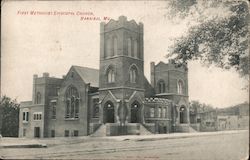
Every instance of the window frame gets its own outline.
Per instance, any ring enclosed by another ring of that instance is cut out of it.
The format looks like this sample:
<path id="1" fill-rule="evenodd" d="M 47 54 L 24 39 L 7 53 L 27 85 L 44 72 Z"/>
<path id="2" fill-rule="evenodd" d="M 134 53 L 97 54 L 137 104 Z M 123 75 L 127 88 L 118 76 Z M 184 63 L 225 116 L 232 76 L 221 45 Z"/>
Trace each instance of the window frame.
<path id="1" fill-rule="evenodd" d="M 134 43 L 133 49 L 134 57 L 137 58 L 141 58 L 139 57 L 138 46 L 138 42 L 135 38 L 133 45 Z"/>
<path id="2" fill-rule="evenodd" d="M 34 121 L 38 121 L 42 120 L 42 112 L 33 112 L 33 119 Z"/>
<path id="3" fill-rule="evenodd" d="M 42 96 L 43 95 L 39 92 L 37 92 L 36 95 L 36 101 L 35 99 L 36 104 L 41 104 Z"/>
<path id="4" fill-rule="evenodd" d="M 107 83 L 115 83 L 115 69 L 114 71 L 113 67 L 109 67 L 107 71 Z"/>
<path id="5" fill-rule="evenodd" d="M 162 116 L 162 108 L 160 107 L 158 107 L 158 118 L 161 118 Z"/>
<path id="6" fill-rule="evenodd" d="M 78 137 L 79 135 L 79 130 L 75 130 L 74 129 L 73 134 L 74 137 Z"/>
<path id="7" fill-rule="evenodd" d="M 55 129 L 51 130 L 51 137 L 54 138 L 55 136 L 55 130 L 53 130 Z"/>
<path id="8" fill-rule="evenodd" d="M 113 51 L 112 56 L 114 56 L 118 55 L 118 39 L 115 35 L 113 38 Z"/>
<path id="9" fill-rule="evenodd" d="M 134 65 L 132 65 L 129 70 L 129 79 L 130 83 L 137 83 L 138 74 L 138 70 L 136 66 Z"/>
<path id="10" fill-rule="evenodd" d="M 100 116 L 99 102 L 99 99 L 98 98 L 94 98 L 93 101 L 92 115 L 92 118 L 99 118 Z M 98 112 L 96 112 L 96 110 L 98 107 Z"/>
<path id="11" fill-rule="evenodd" d="M 164 80 L 160 79 L 157 84 L 159 85 L 157 85 L 158 87 L 158 92 L 161 93 L 166 93 L 166 84 Z"/>
<path id="12" fill-rule="evenodd" d="M 64 137 L 70 137 L 70 131 L 68 130 L 64 130 Z"/>
<path id="13" fill-rule="evenodd" d="M 149 113 L 150 112 L 149 116 L 150 118 L 154 118 L 155 116 L 155 108 L 154 107 L 150 107 Z"/>
<path id="14" fill-rule="evenodd" d="M 51 107 L 52 111 L 51 109 L 52 113 L 51 111 L 52 115 L 51 113 L 51 119 L 56 119 L 56 109 L 57 103 L 55 102 L 51 102 Z"/>
<path id="15" fill-rule="evenodd" d="M 167 110 L 164 106 L 162 109 L 162 117 L 165 118 L 166 118 L 166 110 Z"/>
<path id="16" fill-rule="evenodd" d="M 23 121 L 22 122 L 24 123 L 28 123 L 29 121 L 29 111 L 23 111 Z"/>
<path id="17" fill-rule="evenodd" d="M 69 86 L 66 91 L 65 94 L 66 101 L 65 104 L 66 105 L 65 110 L 65 119 L 77 119 L 79 118 L 80 104 L 80 98 L 79 98 L 80 96 L 78 91 L 76 87 L 72 86 Z"/>
<path id="18" fill-rule="evenodd" d="M 177 81 L 177 93 L 180 94 L 184 94 L 184 81 L 180 79 Z"/>
<path id="19" fill-rule="evenodd" d="M 133 53 L 132 48 L 132 41 L 131 37 L 128 37 L 127 40 L 127 55 L 130 57 L 132 57 L 132 51 Z"/>

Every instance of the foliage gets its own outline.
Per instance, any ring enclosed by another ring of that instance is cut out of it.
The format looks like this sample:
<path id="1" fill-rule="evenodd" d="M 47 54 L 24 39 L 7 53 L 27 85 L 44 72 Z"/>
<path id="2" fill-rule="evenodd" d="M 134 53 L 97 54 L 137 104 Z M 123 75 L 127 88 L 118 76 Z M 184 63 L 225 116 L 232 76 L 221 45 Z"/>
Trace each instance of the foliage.
<path id="1" fill-rule="evenodd" d="M 202 112 L 210 111 L 215 109 L 213 106 L 199 102 L 200 101 L 191 101 L 190 104 L 190 112 L 194 113 L 195 114 Z"/>
<path id="2" fill-rule="evenodd" d="M 197 18 L 197 25 L 192 26 L 190 27 L 187 35 L 180 37 L 176 39 L 174 45 L 170 47 L 170 54 L 166 57 L 170 57 L 174 58 L 176 64 L 179 65 L 187 64 L 188 61 L 193 60 L 201 60 L 202 63 L 208 65 L 215 64 L 215 65 L 224 69 L 229 69 L 233 68 L 237 70 L 239 74 L 248 79 L 249 70 L 248 39 L 248 20 L 249 18 L 248 3 L 243 1 L 215 1 L 212 3 L 208 1 L 186 0 L 190 3 L 176 3 L 181 0 L 176 0 L 178 1 L 170 6 L 173 8 L 171 14 L 178 14 L 182 13 L 182 18 L 188 17 L 190 13 L 194 13 L 194 9 L 198 12 L 199 18 Z M 209 16 L 205 10 L 211 9 L 212 8 L 215 10 L 222 8 L 229 13 L 226 14 Z"/>
<path id="3" fill-rule="evenodd" d="M 6 96 L 2 96 L 1 99 L 0 105 L 3 112 L 1 113 L 2 115 L 2 136 L 7 137 L 16 137 L 18 136 L 19 118 L 19 108 L 20 104 L 18 104 L 16 100 L 12 100 L 12 99 Z"/>

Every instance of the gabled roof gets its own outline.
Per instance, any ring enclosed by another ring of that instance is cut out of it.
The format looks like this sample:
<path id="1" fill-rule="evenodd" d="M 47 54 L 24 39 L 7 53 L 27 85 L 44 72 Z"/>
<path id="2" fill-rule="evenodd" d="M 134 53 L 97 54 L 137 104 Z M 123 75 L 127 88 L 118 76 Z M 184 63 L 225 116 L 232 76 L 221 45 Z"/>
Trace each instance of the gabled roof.
<path id="1" fill-rule="evenodd" d="M 156 63 L 156 66 L 165 66 L 169 64 L 162 62 L 164 61 L 160 61 L 157 65 Z"/>
<path id="2" fill-rule="evenodd" d="M 99 70 L 97 69 L 90 68 L 86 67 L 76 66 L 72 66 L 82 79 L 85 83 L 90 83 L 90 86 L 95 87 L 99 87 Z"/>

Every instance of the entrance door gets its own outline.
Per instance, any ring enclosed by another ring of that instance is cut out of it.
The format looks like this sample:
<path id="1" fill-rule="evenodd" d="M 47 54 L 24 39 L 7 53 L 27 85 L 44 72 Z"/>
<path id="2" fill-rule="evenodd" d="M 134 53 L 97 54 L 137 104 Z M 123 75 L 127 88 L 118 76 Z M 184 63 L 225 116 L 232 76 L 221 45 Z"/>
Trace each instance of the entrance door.
<path id="1" fill-rule="evenodd" d="M 185 106 L 182 106 L 180 109 L 180 123 L 187 123 L 187 110 Z"/>
<path id="2" fill-rule="evenodd" d="M 158 123 L 158 132 L 159 134 L 163 134 L 167 133 L 167 129 L 166 124 L 162 123 Z"/>
<path id="3" fill-rule="evenodd" d="M 114 113 L 114 106 L 112 102 L 108 102 L 105 104 L 104 111 L 105 115 L 104 116 L 104 123 L 114 123 L 115 120 L 113 119 L 115 118 Z"/>
<path id="4" fill-rule="evenodd" d="M 40 138 L 40 127 L 35 127 L 34 130 L 34 137 L 36 138 Z"/>
<path id="5" fill-rule="evenodd" d="M 132 104 L 131 107 L 131 123 L 140 123 L 140 107 L 138 103 L 136 102 Z"/>

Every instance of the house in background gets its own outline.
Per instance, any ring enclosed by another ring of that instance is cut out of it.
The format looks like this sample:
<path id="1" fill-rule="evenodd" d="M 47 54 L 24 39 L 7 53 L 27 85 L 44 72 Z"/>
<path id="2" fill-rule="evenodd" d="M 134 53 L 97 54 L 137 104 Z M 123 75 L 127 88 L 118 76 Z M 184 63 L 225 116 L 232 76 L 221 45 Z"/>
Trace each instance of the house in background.
<path id="1" fill-rule="evenodd" d="M 194 109 L 190 109 L 190 119 L 192 119 L 190 126 L 194 128 L 198 131 L 219 131 L 228 130 L 245 129 L 249 129 L 249 104 L 247 103 L 243 103 L 232 107 L 218 109 L 210 108 L 205 109 L 203 108 L 195 108 L 195 111 L 192 110 Z"/>
<path id="2" fill-rule="evenodd" d="M 66 75 L 61 78 L 50 77 L 48 73 L 44 73 L 41 78 L 34 74 L 33 81 L 33 90 L 32 101 L 25 102 L 21 102 L 19 128 L 19 137 L 59 137 L 84 136 L 88 135 L 97 136 L 104 136 L 140 134 L 149 134 L 179 132 L 190 132 L 189 120 L 188 77 L 188 72 L 186 66 L 177 68 L 171 59 L 168 63 L 161 62 L 157 64 L 151 62 L 151 80 L 149 83 L 144 74 L 144 27 L 142 23 L 137 24 L 134 20 L 128 21 L 126 17 L 120 16 L 118 20 L 111 20 L 107 23 L 100 23 L 100 61 L 99 70 L 91 68 L 76 66 L 72 66 Z"/>

